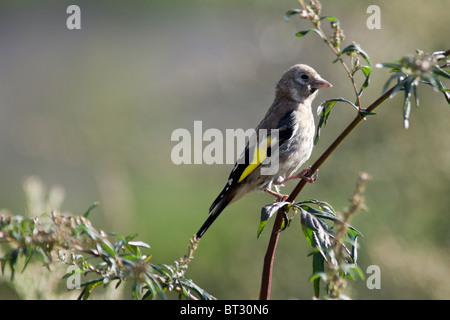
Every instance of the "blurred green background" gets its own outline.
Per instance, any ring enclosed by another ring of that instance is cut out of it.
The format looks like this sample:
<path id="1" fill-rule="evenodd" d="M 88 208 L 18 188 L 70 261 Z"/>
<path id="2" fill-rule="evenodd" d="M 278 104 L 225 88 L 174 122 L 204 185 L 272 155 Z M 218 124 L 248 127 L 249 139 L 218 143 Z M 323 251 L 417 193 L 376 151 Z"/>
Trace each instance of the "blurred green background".
<path id="1" fill-rule="evenodd" d="M 193 121 L 203 120 L 203 129 L 254 128 L 272 102 L 275 84 L 285 70 L 295 63 L 308 63 L 335 87 L 319 92 L 314 108 L 323 100 L 340 96 L 354 100 L 347 77 L 329 50 L 314 33 L 297 39 L 294 32 L 311 27 L 309 22 L 295 18 L 285 23 L 283 16 L 286 11 L 300 6 L 293 0 L 209 1 L 36 1 L 2 0 L 0 6 L 0 206 L 16 214 L 27 214 L 22 184 L 29 176 L 36 176 L 48 187 L 59 186 L 65 195 L 62 211 L 81 215 L 95 200 L 102 203 L 90 216 L 98 228 L 126 235 L 138 232 L 140 240 L 150 243 L 153 263 L 170 263 L 185 254 L 189 239 L 206 219 L 209 206 L 225 184 L 232 165 L 174 165 L 171 161 L 171 132 L 179 127 L 193 132 Z M 356 299 L 450 299 L 450 222 L 448 217 L 450 204 L 450 109 L 442 95 L 427 87 L 419 87 L 420 107 L 413 110 L 408 131 L 402 127 L 402 94 L 384 104 L 356 130 L 321 168 L 318 181 L 304 189 L 299 199 L 313 198 L 328 201 L 338 210 L 345 210 L 354 189 L 359 170 L 374 175 L 366 191 L 368 211 L 359 213 L 351 223 L 366 236 L 360 240 L 359 264 L 364 272 L 369 265 L 379 265 L 381 272 L 381 290 L 369 290 L 364 281 L 351 282 L 347 294 Z M 448 1 L 339 1 L 323 0 L 323 14 L 339 17 L 346 36 L 343 47 L 353 41 L 359 43 L 375 63 L 395 60 L 419 48 L 427 52 L 449 49 L 448 26 Z M 263 258 L 267 247 L 272 221 L 259 240 L 255 238 L 262 206 L 273 201 L 268 194 L 253 193 L 228 208 L 203 238 L 188 271 L 188 277 L 219 299 L 254 299 L 258 297 Z M 312 295 L 310 249 L 304 238 L 297 216 L 292 226 L 282 233 L 275 258 L 272 299 L 310 299 Z M 308 164 L 312 163 L 354 116 L 354 110 L 343 104 L 337 104 Z M 377 98 L 388 75 L 386 70 L 374 69 L 371 85 L 361 99 L 366 106 Z M 381 10 L 381 30 L 369 30 L 366 26 L 367 6 L 378 4 Z M 68 30 L 66 9 L 72 3 L 81 7 L 81 30 Z M 19 298 L 3 276 L 0 288 L 0 298 Z M 282 190 L 288 194 L 294 185 L 292 181 Z M 37 269 L 34 278 L 38 279 L 46 269 Z"/>

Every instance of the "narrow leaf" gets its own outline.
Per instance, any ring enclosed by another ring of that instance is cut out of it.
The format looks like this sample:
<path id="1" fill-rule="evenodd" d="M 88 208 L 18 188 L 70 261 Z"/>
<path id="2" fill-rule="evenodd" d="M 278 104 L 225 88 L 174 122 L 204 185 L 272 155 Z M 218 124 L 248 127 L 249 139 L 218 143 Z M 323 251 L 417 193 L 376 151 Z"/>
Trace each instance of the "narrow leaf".
<path id="1" fill-rule="evenodd" d="M 436 75 L 441 76 L 447 79 L 450 79 L 450 73 L 447 71 L 443 69 L 436 65 L 435 67 L 434 65 L 433 73 Z"/>
<path id="2" fill-rule="evenodd" d="M 417 86 L 415 85 L 414 84 L 413 89 L 414 99 L 416 107 L 420 106 L 419 105 L 419 101 L 417 93 Z"/>
<path id="3" fill-rule="evenodd" d="M 335 98 L 327 100 L 321 103 L 317 109 L 317 114 L 320 114 L 320 117 L 316 132 L 316 136 L 313 144 L 317 144 L 320 138 L 321 130 L 324 126 L 325 128 L 331 110 L 336 103 L 337 102 L 344 102 L 348 103 L 358 110 L 358 107 L 350 101 L 344 98 L 340 97 L 339 98 Z"/>
<path id="4" fill-rule="evenodd" d="M 280 202 L 275 202 L 275 203 L 264 206 L 261 210 L 261 217 L 259 226 L 257 232 L 257 238 L 259 238 L 269 218 L 280 209 L 284 207 L 284 206 L 291 205 L 291 203 L 286 201 L 282 201 Z"/>
<path id="5" fill-rule="evenodd" d="M 313 255 L 313 262 L 312 260 L 313 268 L 313 276 L 309 280 L 313 282 L 314 296 L 318 298 L 320 293 L 320 280 L 327 281 L 327 278 L 325 272 L 325 268 L 324 263 L 325 261 L 322 255 L 317 252 L 316 251 Z"/>
<path id="6" fill-rule="evenodd" d="M 301 215 L 301 222 L 305 236 L 310 243 L 314 248 L 318 249 L 325 259 L 327 258 L 325 252 L 329 248 L 331 244 L 330 235 L 330 230 L 327 224 L 323 222 L 312 214 L 300 207 Z"/>
<path id="7" fill-rule="evenodd" d="M 365 278 L 364 274 L 360 268 L 355 264 L 342 264 L 341 266 L 341 270 L 349 277 L 353 280 L 355 280 L 359 277 L 362 280 L 366 279 Z"/>
<path id="8" fill-rule="evenodd" d="M 91 211 L 95 208 L 101 203 L 97 202 L 94 202 L 96 203 L 92 204 L 84 214 L 83 216 L 86 218 L 88 218 L 89 215 Z"/>
<path id="9" fill-rule="evenodd" d="M 317 33 L 322 39 L 323 37 L 319 30 L 318 30 L 314 28 L 310 28 L 312 29 L 303 30 L 296 33 L 297 38 L 298 37 L 301 37 L 311 32 L 314 32 Z"/>
<path id="10" fill-rule="evenodd" d="M 319 19 L 321 20 L 328 19 L 330 21 L 335 23 L 339 23 L 339 21 L 336 17 L 330 16 L 324 16 Z"/>
<path id="11" fill-rule="evenodd" d="M 128 244 L 132 246 L 139 247 L 150 248 L 150 245 L 144 242 L 140 241 L 129 241 Z"/>
<path id="12" fill-rule="evenodd" d="M 303 11 L 300 9 L 290 9 L 292 10 L 289 10 L 285 13 L 284 17 L 285 21 L 288 21 L 289 20 L 291 16 L 299 14 L 301 14 L 299 13 Z"/>
<path id="13" fill-rule="evenodd" d="M 401 67 L 401 65 L 399 61 L 395 61 L 397 62 L 387 63 L 377 63 L 376 66 L 378 68 L 389 68 L 394 70 L 392 71 L 399 71 Z"/>
<path id="14" fill-rule="evenodd" d="M 345 54 L 357 53 L 358 54 L 362 56 L 369 66 L 371 66 L 371 62 L 369 57 L 367 53 L 358 45 L 354 43 L 344 48 L 340 53 L 340 55 Z"/>
<path id="15" fill-rule="evenodd" d="M 403 86 L 405 91 L 403 107 L 403 112 L 404 126 L 406 129 L 409 128 L 409 119 L 411 108 L 411 103 L 410 99 L 411 95 L 411 91 L 413 84 L 412 84 L 414 79 L 412 77 L 408 77 L 405 81 Z"/>
<path id="16" fill-rule="evenodd" d="M 354 240 L 352 245 L 351 256 L 353 263 L 357 264 L 358 254 L 358 249 L 357 251 L 358 243 L 358 236 L 355 236 Z"/>
<path id="17" fill-rule="evenodd" d="M 436 77 L 435 80 L 437 87 L 438 90 L 443 93 L 448 104 L 450 105 L 450 89 L 447 89 L 442 83 L 439 78 Z M 433 85 L 432 84 L 427 82 L 427 84 Z"/>
<path id="18" fill-rule="evenodd" d="M 365 77 L 365 80 L 360 89 L 358 93 L 358 96 L 362 96 L 361 95 L 363 91 L 363 90 L 369 86 L 371 71 L 372 73 L 372 68 L 369 66 L 363 66 L 358 69 L 364 73 Z"/>

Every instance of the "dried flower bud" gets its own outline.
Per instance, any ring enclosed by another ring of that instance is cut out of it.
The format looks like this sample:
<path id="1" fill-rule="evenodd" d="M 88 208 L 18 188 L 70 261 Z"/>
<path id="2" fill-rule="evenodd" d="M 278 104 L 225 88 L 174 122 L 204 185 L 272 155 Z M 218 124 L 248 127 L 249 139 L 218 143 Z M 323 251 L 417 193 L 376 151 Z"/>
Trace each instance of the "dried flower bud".
<path id="1" fill-rule="evenodd" d="M 311 0 L 310 3 L 311 8 L 317 15 L 321 15 L 320 14 L 322 8 L 321 3 L 317 0 Z"/>
<path id="2" fill-rule="evenodd" d="M 308 18 L 308 12 L 305 10 L 301 10 L 299 14 L 301 18 Z"/>

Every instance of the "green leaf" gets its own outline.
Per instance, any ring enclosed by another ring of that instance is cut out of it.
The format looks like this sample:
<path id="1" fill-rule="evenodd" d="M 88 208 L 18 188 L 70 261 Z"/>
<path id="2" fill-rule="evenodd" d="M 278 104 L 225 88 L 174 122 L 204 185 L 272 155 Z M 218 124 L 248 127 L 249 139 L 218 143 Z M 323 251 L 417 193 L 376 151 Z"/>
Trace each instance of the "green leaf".
<path id="1" fill-rule="evenodd" d="M 88 292 L 87 287 L 84 287 L 81 292 L 79 296 L 78 295 L 77 300 L 87 300 L 88 296 L 89 296 L 90 292 Z"/>
<path id="2" fill-rule="evenodd" d="M 369 86 L 371 71 L 372 73 L 372 68 L 369 66 L 361 66 L 356 70 L 354 71 L 360 70 L 364 73 L 365 77 L 365 80 L 360 89 L 358 93 L 358 96 L 361 96 L 363 90 Z"/>
<path id="3" fill-rule="evenodd" d="M 403 86 L 405 94 L 404 96 L 403 111 L 404 126 L 406 129 L 409 128 L 409 119 L 411 108 L 411 103 L 410 99 L 411 95 L 411 91 L 413 84 L 414 79 L 411 77 L 409 77 L 405 79 Z"/>
<path id="4" fill-rule="evenodd" d="M 135 300 L 140 300 L 141 298 L 140 285 L 136 282 L 134 282 L 132 286 L 132 298 Z"/>
<path id="5" fill-rule="evenodd" d="M 26 259 L 23 267 L 22 272 L 23 273 L 31 260 L 31 259 L 34 255 L 35 250 L 25 249 L 25 251 L 24 253 L 26 257 Z"/>
<path id="6" fill-rule="evenodd" d="M 378 68 L 389 68 L 393 70 L 391 71 L 399 71 L 401 69 L 401 65 L 399 61 L 394 61 L 396 62 L 381 63 L 377 63 L 376 66 Z"/>
<path id="7" fill-rule="evenodd" d="M 275 203 L 264 206 L 261 210 L 261 217 L 257 232 L 257 238 L 259 238 L 269 218 L 280 209 L 284 207 L 284 206 L 288 206 L 292 204 L 291 203 L 286 201 L 282 201 L 280 202 L 275 202 Z"/>
<path id="8" fill-rule="evenodd" d="M 352 245 L 351 256 L 352 261 L 356 264 L 358 259 L 358 250 L 357 252 L 358 246 L 358 237 L 357 234 L 354 238 Z"/>
<path id="9" fill-rule="evenodd" d="M 307 34 L 311 32 L 313 32 L 317 33 L 322 39 L 323 37 L 319 30 L 314 28 L 310 28 L 312 29 L 303 30 L 296 33 L 296 36 L 299 37 L 305 36 Z"/>
<path id="10" fill-rule="evenodd" d="M 443 93 L 448 104 L 450 105 L 450 89 L 447 89 L 442 83 L 438 77 L 434 78 L 436 85 L 438 90 Z M 431 83 L 427 82 L 426 82 L 427 84 L 432 85 Z"/>
<path id="11" fill-rule="evenodd" d="M 349 104 L 355 108 L 356 110 L 360 110 L 359 109 L 354 103 L 344 98 L 340 97 L 339 98 L 335 98 L 324 101 L 318 108 L 318 114 L 321 110 L 321 108 L 322 106 L 330 109 L 333 107 L 336 102 L 345 102 Z M 329 114 L 329 111 L 328 112 Z"/>
<path id="12" fill-rule="evenodd" d="M 419 101 L 417 93 L 417 86 L 415 85 L 414 84 L 413 89 L 414 99 L 416 107 L 420 106 L 419 105 Z"/>
<path id="13" fill-rule="evenodd" d="M 151 292 L 151 293 L 154 298 L 157 294 L 162 300 L 166 300 L 167 299 L 160 284 L 151 272 L 146 272 L 145 275 L 145 283 L 147 284 L 148 288 Z"/>
<path id="14" fill-rule="evenodd" d="M 71 273 L 67 273 L 60 279 L 66 279 L 75 274 L 78 273 L 82 274 L 83 272 L 84 271 L 79 268 L 75 268 L 77 269 L 73 269 Z"/>
<path id="15" fill-rule="evenodd" d="M 170 274 L 166 271 L 167 267 L 166 269 L 165 265 L 160 265 L 150 264 L 151 267 L 162 275 L 167 277 L 171 277 L 171 274 Z"/>
<path id="16" fill-rule="evenodd" d="M 2 275 L 4 275 L 4 272 L 7 261 L 8 260 L 3 257 L 0 261 L 1 261 L 1 267 Z"/>
<path id="17" fill-rule="evenodd" d="M 336 17 L 330 16 L 323 16 L 319 19 L 322 20 L 327 19 L 332 22 L 337 23 L 339 23 L 339 21 Z"/>
<path id="18" fill-rule="evenodd" d="M 320 200 L 313 199 L 310 199 L 306 200 L 296 203 L 297 205 L 308 204 L 314 204 L 318 206 L 320 207 L 318 208 L 323 208 L 323 210 L 329 212 L 336 213 L 336 212 L 332 206 L 327 202 Z"/>
<path id="19" fill-rule="evenodd" d="M 107 252 L 111 257 L 115 257 L 116 253 L 113 247 L 109 246 L 111 245 L 105 241 L 103 242 L 101 242 L 101 248 Z"/>
<path id="20" fill-rule="evenodd" d="M 433 72 L 435 75 L 443 77 L 447 79 L 450 79 L 450 73 L 447 71 L 436 65 L 437 66 L 434 66 Z"/>
<path id="21" fill-rule="evenodd" d="M 306 238 L 313 248 L 317 248 L 326 261 L 326 251 L 331 245 L 330 229 L 329 226 L 300 206 L 299 208 L 301 213 L 301 220 L 302 228 Z"/>
<path id="22" fill-rule="evenodd" d="M 335 98 L 326 100 L 321 103 L 318 107 L 317 110 L 317 114 L 321 116 L 320 117 L 317 128 L 316 132 L 316 136 L 313 144 L 317 144 L 320 138 L 320 136 L 322 128 L 326 126 L 327 121 L 330 114 L 331 110 L 337 102 L 345 102 L 349 104 L 355 108 L 356 110 L 360 110 L 359 109 L 354 103 L 344 98 L 340 97 L 339 98 Z"/>
<path id="23" fill-rule="evenodd" d="M 140 241 L 129 241 L 128 244 L 129 245 L 137 247 L 141 247 L 148 248 L 149 250 L 150 246 L 150 245 L 144 242 Z"/>
<path id="24" fill-rule="evenodd" d="M 341 266 L 341 270 L 343 271 L 346 276 L 353 280 L 355 280 L 358 278 L 360 278 L 362 280 L 366 279 L 365 278 L 364 274 L 358 265 L 354 264 L 342 264 Z"/>
<path id="25" fill-rule="evenodd" d="M 344 48 L 340 53 L 340 55 L 345 54 L 349 55 L 353 53 L 356 53 L 362 56 L 369 66 L 371 66 L 372 65 L 369 57 L 367 53 L 358 45 L 354 43 Z"/>
<path id="26" fill-rule="evenodd" d="M 88 218 L 89 215 L 91 211 L 95 208 L 101 203 L 97 202 L 94 202 L 96 203 L 92 204 L 84 214 L 83 216 L 86 218 Z"/>
<path id="27" fill-rule="evenodd" d="M 338 101 L 334 100 L 328 100 L 319 105 L 317 112 L 321 115 L 317 127 L 316 136 L 314 140 L 314 145 L 316 145 L 320 139 L 321 129 L 326 126 L 327 121 L 332 108 L 336 103 Z"/>
<path id="28" fill-rule="evenodd" d="M 409 78 L 405 75 L 400 75 L 402 76 L 398 76 L 397 79 L 398 82 L 396 88 L 395 86 L 389 97 L 391 100 L 400 90 L 404 90 L 404 82 Z"/>
<path id="29" fill-rule="evenodd" d="M 78 300 L 82 300 L 80 299 L 86 300 L 89 298 L 90 294 L 94 288 L 103 283 L 104 278 L 96 278 L 98 279 L 94 279 L 86 281 L 80 284 L 80 286 L 84 287 L 84 288 L 78 298 Z"/>
<path id="30" fill-rule="evenodd" d="M 303 11 L 300 9 L 291 9 L 287 11 L 284 16 L 284 18 L 287 22 L 289 20 L 291 16 L 299 14 L 301 14 L 299 13 Z"/>
<path id="31" fill-rule="evenodd" d="M 313 255 L 313 262 L 312 260 L 313 268 L 313 274 L 309 280 L 313 282 L 313 286 L 314 292 L 315 297 L 319 297 L 320 291 L 320 280 L 327 281 L 327 277 L 325 271 L 325 260 L 321 254 L 319 252 L 315 252 Z"/>
<path id="32" fill-rule="evenodd" d="M 10 280 L 13 281 L 15 273 L 15 267 L 19 253 L 19 249 L 15 249 L 9 253 L 8 257 L 9 267 L 10 265 L 11 276 Z"/>
<path id="33" fill-rule="evenodd" d="M 178 282 L 181 286 L 181 284 L 186 287 L 195 292 L 199 295 L 201 299 L 206 300 L 215 300 L 215 298 L 204 290 L 198 286 L 190 280 L 186 279 L 178 279 Z"/>
<path id="34" fill-rule="evenodd" d="M 364 235 L 358 230 L 352 226 L 350 225 L 348 225 L 347 234 L 350 240 L 355 241 L 357 237 L 364 237 Z"/>
<path id="35" fill-rule="evenodd" d="M 446 89 L 448 90 L 444 91 L 441 90 L 443 93 L 445 97 L 448 104 L 450 105 L 450 90 Z"/>
<path id="36" fill-rule="evenodd" d="M 296 205 L 298 204 L 294 205 L 294 206 L 302 210 L 302 209 L 313 215 L 318 218 L 326 219 L 332 221 L 340 221 L 340 219 L 336 217 L 334 213 L 330 213 L 319 209 L 316 209 L 310 206 L 306 205 Z"/>
<path id="37" fill-rule="evenodd" d="M 183 294 L 187 300 L 188 298 L 189 300 L 190 294 L 190 290 L 184 286 L 180 281 L 179 284 L 182 289 Z"/>
<path id="38" fill-rule="evenodd" d="M 267 223 L 267 220 L 263 221 L 261 221 L 258 227 L 257 234 L 257 238 L 259 238 Z"/>

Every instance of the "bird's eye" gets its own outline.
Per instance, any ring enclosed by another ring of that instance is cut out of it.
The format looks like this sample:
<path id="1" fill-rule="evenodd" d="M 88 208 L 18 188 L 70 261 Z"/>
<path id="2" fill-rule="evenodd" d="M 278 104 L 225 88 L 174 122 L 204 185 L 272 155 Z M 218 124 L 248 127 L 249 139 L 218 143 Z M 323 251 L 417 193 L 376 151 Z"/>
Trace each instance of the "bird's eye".
<path id="1" fill-rule="evenodd" d="M 304 80 L 308 80 L 309 78 L 309 76 L 305 74 L 304 74 L 300 76 L 302 77 L 301 78 Z"/>

